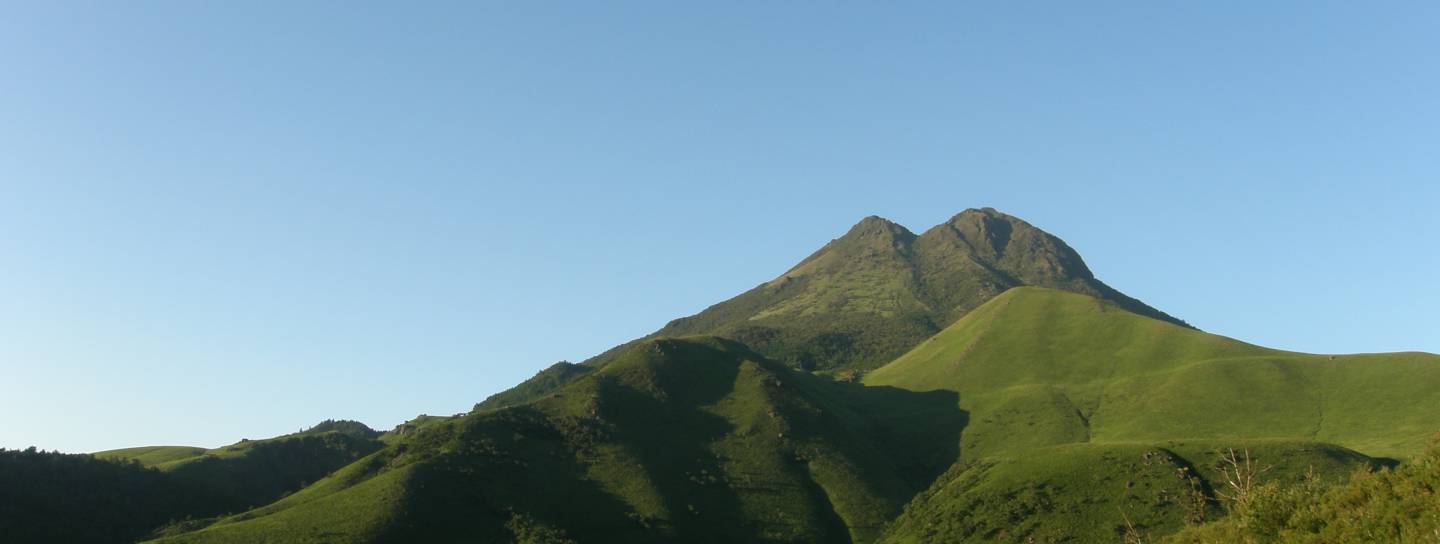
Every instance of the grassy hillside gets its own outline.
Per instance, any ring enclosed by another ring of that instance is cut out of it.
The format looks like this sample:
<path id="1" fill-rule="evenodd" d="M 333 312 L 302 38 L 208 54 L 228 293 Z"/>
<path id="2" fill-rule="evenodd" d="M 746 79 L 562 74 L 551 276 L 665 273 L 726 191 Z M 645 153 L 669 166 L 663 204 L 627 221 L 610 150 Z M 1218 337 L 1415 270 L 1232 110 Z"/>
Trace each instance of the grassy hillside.
<path id="1" fill-rule="evenodd" d="M 561 361 L 545 369 L 518 385 L 489 397 L 474 406 L 474 411 L 490 410 L 523 404 L 540 398 L 578 377 L 593 370 L 593 367 Z"/>
<path id="2" fill-rule="evenodd" d="M 1092 543 L 1118 537 L 1126 516 L 1137 526 L 1155 534 L 1173 533 L 1195 515 L 1218 516 L 1216 459 L 1227 448 L 1249 449 L 1262 462 L 1276 466 L 1266 477 L 1291 482 L 1311 467 L 1328 482 L 1342 479 L 1356 466 L 1374 467 L 1386 461 L 1366 456 L 1404 458 L 1418 454 L 1440 423 L 1440 357 L 1419 353 L 1325 356 L 1271 350 L 1136 315 L 1107 302 L 1077 294 L 1038 288 L 1016 288 L 996 298 L 897 360 L 865 376 L 864 383 L 920 391 L 952 391 L 971 418 L 960 439 L 960 461 L 910 504 L 884 539 L 892 542 L 1026 540 L 1063 541 L 1067 536 Z M 1182 497 L 1193 488 L 1175 472 L 1186 467 L 1206 507 L 1186 509 Z"/>
<path id="3" fill-rule="evenodd" d="M 356 436 L 375 432 L 353 422 L 331 422 L 307 431 L 267 440 L 247 441 L 214 450 L 200 448 L 163 446 L 114 450 L 93 455 L 0 450 L 0 534 L 4 542 L 25 543 L 80 542 L 130 544 L 168 523 L 177 522 L 183 527 L 209 516 L 241 511 L 270 502 L 315 481 L 379 448 L 377 440 Z"/>
<path id="4" fill-rule="evenodd" d="M 201 456 L 207 452 L 206 448 L 186 446 L 145 446 L 104 451 L 95 453 L 96 457 L 105 459 L 126 460 L 131 460 L 148 467 L 152 467 L 168 463 Z"/>
<path id="5" fill-rule="evenodd" d="M 342 432 L 330 431 L 312 434 L 303 433 L 270 439 L 245 441 L 206 452 L 202 455 L 161 464 L 156 466 L 176 480 L 220 498 L 224 507 L 220 512 L 236 512 L 268 503 L 312 483 L 368 454 L 380 449 L 382 442 L 373 438 L 359 438 Z"/>
<path id="6" fill-rule="evenodd" d="M 140 477 L 153 479 L 170 494 L 184 497 L 183 501 L 141 517 L 145 531 L 132 537 L 138 536 L 167 522 L 194 518 L 198 520 L 179 524 L 180 528 L 205 523 L 206 517 L 243 511 L 266 504 L 305 487 L 381 448 L 380 433 L 358 422 L 339 420 L 328 420 L 300 432 L 263 440 L 246 440 L 216 449 L 176 446 L 139 447 L 99 452 L 93 457 L 123 466 L 153 468 Z M 96 490 L 118 502 L 134 500 L 143 503 L 147 500 L 106 482 L 95 482 Z M 61 511 L 40 509 L 34 515 L 41 520 L 68 517 Z"/>
<path id="7" fill-rule="evenodd" d="M 211 449 L 189 446 L 149 446 L 109 450 L 93 453 L 96 458 L 134 461 L 148 467 L 179 466 L 181 461 L 191 460 L 207 455 L 234 457 L 236 452 L 252 449 L 255 445 L 270 443 L 283 439 L 305 436 L 316 436 L 326 433 L 334 432 L 362 440 L 378 438 L 382 434 L 359 422 L 347 420 L 325 420 L 311 428 L 272 439 L 257 441 L 246 440 L 226 447 Z"/>
<path id="8" fill-rule="evenodd" d="M 1281 438 L 1335 443 L 1373 456 L 1407 457 L 1420 453 L 1440 418 L 1440 356 L 1418 353 L 1351 355 L 1312 355 L 1272 350 L 1129 313 L 1107 302 L 1077 294 L 1037 288 L 1017 288 L 993 300 L 890 364 L 865 376 L 865 384 L 893 386 L 915 391 L 953 390 L 974 419 L 963 435 L 962 451 L 983 455 L 1047 445 L 1081 441 L 1104 442 L 1186 439 Z"/>
<path id="9" fill-rule="evenodd" d="M 340 420 L 328 419 L 310 428 L 288 436 L 305 435 L 320 435 L 333 432 L 359 439 L 374 439 L 380 437 L 383 433 L 379 432 L 360 422 L 351 420 Z"/>
<path id="10" fill-rule="evenodd" d="M 583 541 L 842 542 L 874 540 L 906 502 L 952 462 L 964 418 L 953 395 L 844 384 L 794 372 L 735 343 L 713 338 L 655 340 L 638 345 L 611 364 L 574 382 L 555 395 L 524 406 L 484 412 L 424 426 L 381 451 L 273 505 L 223 520 L 202 530 L 166 538 L 165 542 L 293 542 L 508 541 L 545 535 L 567 535 Z M 925 415 L 925 421 L 893 426 L 896 415 Z"/>

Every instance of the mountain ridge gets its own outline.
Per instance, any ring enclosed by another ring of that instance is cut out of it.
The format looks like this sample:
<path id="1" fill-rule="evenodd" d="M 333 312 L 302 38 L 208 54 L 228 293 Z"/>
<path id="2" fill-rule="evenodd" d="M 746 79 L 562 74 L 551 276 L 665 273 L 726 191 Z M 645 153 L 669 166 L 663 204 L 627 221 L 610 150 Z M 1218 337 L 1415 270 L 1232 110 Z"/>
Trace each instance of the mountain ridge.
<path id="1" fill-rule="evenodd" d="M 1096 279 L 1079 254 L 1062 240 L 1018 218 L 990 208 L 970 208 L 918 235 L 901 225 L 878 216 L 868 216 L 781 275 L 742 294 L 687 317 L 676 319 L 645 338 L 697 334 L 712 334 L 737 339 L 765 354 L 802 368 L 823 370 L 852 368 L 864 371 L 878 366 L 1008 288 L 1029 284 L 1083 293 L 1116 302 L 1134 312 L 1188 327 L 1184 322 L 1116 290 Z M 787 320 L 823 319 L 843 324 L 793 324 Z M 834 353 L 837 343 L 860 355 Z M 586 361 L 587 365 L 603 364 L 604 355 Z M 888 329 L 883 333 L 872 333 L 859 328 Z M 878 338 L 889 333 L 898 338 Z"/>
<path id="2" fill-rule="evenodd" d="M 902 225 L 877 215 L 869 215 L 773 279 L 692 315 L 672 320 L 655 332 L 607 350 L 580 363 L 588 367 L 601 367 L 640 340 L 672 336 L 713 335 L 737 340 L 768 357 L 805 371 L 860 374 L 883 365 L 1011 287 L 1033 285 L 1077 292 L 1112 301 L 1133 312 L 1193 329 L 1188 323 L 1126 295 L 1097 279 L 1076 251 L 1059 238 L 1015 217 L 987 207 L 966 209 L 918 235 Z M 492 395 L 476 407 L 488 409 L 524 403 L 544 396 L 581 372 L 550 368 L 512 388 Z"/>

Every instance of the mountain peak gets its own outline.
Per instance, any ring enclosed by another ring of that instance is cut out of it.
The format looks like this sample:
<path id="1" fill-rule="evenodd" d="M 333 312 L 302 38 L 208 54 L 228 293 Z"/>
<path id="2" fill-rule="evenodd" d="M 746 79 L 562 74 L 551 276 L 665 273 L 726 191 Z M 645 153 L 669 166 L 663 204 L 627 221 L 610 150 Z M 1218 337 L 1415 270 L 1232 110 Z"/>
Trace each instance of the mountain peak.
<path id="1" fill-rule="evenodd" d="M 913 239 L 916 235 L 903 226 L 897 223 L 876 215 L 871 215 L 862 219 L 853 226 L 841 239 L 848 239 L 877 236 L 906 241 Z"/>
<path id="2" fill-rule="evenodd" d="M 987 221 L 1016 222 L 1024 223 L 1025 222 L 1016 217 L 1003 212 L 991 207 L 983 207 L 979 208 L 968 208 L 954 215 L 942 225 L 954 225 Z"/>
<path id="3" fill-rule="evenodd" d="M 844 270 L 853 269 L 859 263 L 870 263 L 862 266 L 883 262 L 902 262 L 908 258 L 909 246 L 918 237 L 903 226 L 881 217 L 873 215 L 864 218 L 854 225 L 841 238 L 834 239 L 783 274 L 766 284 L 772 286 L 782 285 L 792 280 L 811 275 L 849 275 Z"/>
<path id="4" fill-rule="evenodd" d="M 987 207 L 962 211 L 948 221 L 925 232 L 921 246 L 934 251 L 956 251 L 1018 276 L 1022 283 L 1030 284 L 1039 279 L 1042 286 L 1045 280 L 1092 280 L 1093 275 L 1079 255 L 1062 240 L 1018 218 Z"/>
<path id="5" fill-rule="evenodd" d="M 1020 219 L 988 207 L 967 209 L 918 236 L 899 224 L 872 214 L 778 277 L 693 316 L 676 319 L 649 337 L 712 335 L 737 340 L 764 356 L 806 369 L 870 369 L 887 362 L 1009 288 L 1021 286 L 1037 286 L 1083 294 L 1113 302 L 1130 311 L 1180 324 L 1184 323 L 1115 290 L 1096 279 L 1077 252 L 1060 239 Z M 600 366 L 619 354 L 613 350 L 588 362 Z"/>
<path id="6" fill-rule="evenodd" d="M 962 216 L 978 215 L 996 217 L 1012 217 L 1007 214 L 1003 213 L 992 207 L 983 207 L 979 208 L 968 208 L 955 215 L 952 219 L 953 220 Z"/>

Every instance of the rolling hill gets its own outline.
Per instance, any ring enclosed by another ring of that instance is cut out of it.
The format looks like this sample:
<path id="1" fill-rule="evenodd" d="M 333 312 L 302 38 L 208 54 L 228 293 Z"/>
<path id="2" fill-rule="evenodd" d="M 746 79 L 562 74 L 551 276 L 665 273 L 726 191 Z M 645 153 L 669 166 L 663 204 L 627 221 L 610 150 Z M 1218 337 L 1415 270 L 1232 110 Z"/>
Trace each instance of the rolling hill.
<path id="1" fill-rule="evenodd" d="M 165 542 L 283 542 L 520 541 L 535 535 L 570 535 L 583 541 L 844 542 L 873 540 L 909 498 L 949 465 L 964 419 L 952 394 L 838 383 L 790 370 L 734 342 L 710 337 L 642 341 L 601 369 L 576 380 L 554 395 L 525 406 L 488 411 L 430 425 L 304 490 L 267 507 L 223 519 L 202 530 L 161 540 Z"/>
<path id="2" fill-rule="evenodd" d="M 175 523 L 169 530 L 179 531 L 207 517 L 245 511 L 301 489 L 381 447 L 377 432 L 354 421 L 327 421 L 301 432 L 265 440 L 247 440 L 217 449 L 176 446 L 143 447 L 84 454 L 0 450 L 0 531 L 6 542 L 58 542 L 131 543 L 168 524 Z"/>
<path id="3" fill-rule="evenodd" d="M 1005 293 L 890 364 L 865 376 L 865 383 L 920 391 L 943 390 L 958 393 L 961 407 L 978 416 L 965 432 L 963 450 L 983 454 L 1073 442 L 1110 442 L 1146 440 L 1259 438 L 1300 439 L 1334 443 L 1374 456 L 1407 457 L 1420 453 L 1440 418 L 1440 356 L 1420 353 L 1317 355 L 1272 350 L 1133 314 L 1109 302 L 1076 294 L 1037 288 L 1018 288 Z"/>

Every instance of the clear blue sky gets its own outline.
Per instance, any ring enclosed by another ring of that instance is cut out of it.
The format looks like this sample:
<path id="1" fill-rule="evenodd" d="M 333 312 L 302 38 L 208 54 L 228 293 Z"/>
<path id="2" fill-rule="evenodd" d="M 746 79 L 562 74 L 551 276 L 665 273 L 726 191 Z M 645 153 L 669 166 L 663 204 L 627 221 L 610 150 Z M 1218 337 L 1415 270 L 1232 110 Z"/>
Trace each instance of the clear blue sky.
<path id="1" fill-rule="evenodd" d="M 994 206 L 1067 239 L 1105 282 L 1207 330 L 1274 347 L 1315 352 L 1440 351 L 1440 3 L 1345 2 L 921 3 L 636 3 L 76 2 L 10 4 L 0 20 L 0 446 L 84 451 L 151 444 L 216 445 L 288 432 L 327 418 L 354 418 L 384 429 L 420 413 L 453 414 L 557 360 L 584 358 L 771 279 L 867 214 L 882 214 L 918 232 L 968 207 Z"/>

